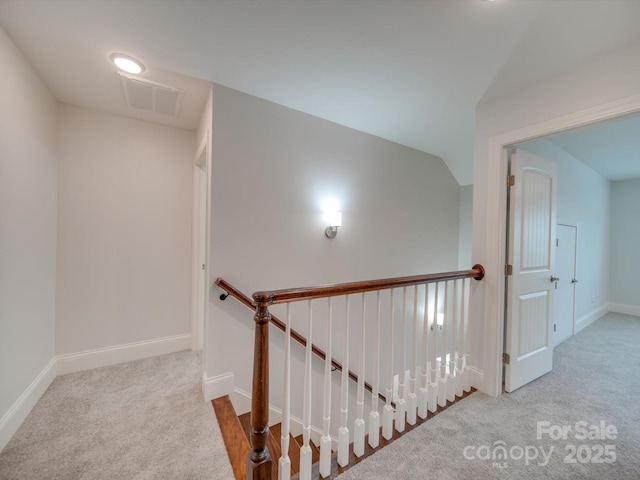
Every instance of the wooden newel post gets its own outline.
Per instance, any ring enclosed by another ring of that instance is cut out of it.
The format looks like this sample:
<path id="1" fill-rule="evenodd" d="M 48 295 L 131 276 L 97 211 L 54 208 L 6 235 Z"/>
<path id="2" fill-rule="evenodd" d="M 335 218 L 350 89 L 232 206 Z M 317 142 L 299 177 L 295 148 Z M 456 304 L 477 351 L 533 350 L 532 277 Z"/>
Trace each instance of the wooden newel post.
<path id="1" fill-rule="evenodd" d="M 267 480 L 271 478 L 271 467 L 272 461 L 267 446 L 267 441 L 269 433 L 268 418 L 269 386 L 269 325 L 271 317 L 268 307 L 268 302 L 263 299 L 254 297 L 257 306 L 254 318 L 255 326 L 254 361 L 252 389 L 251 434 L 250 438 L 251 450 L 247 456 L 247 480 Z"/>

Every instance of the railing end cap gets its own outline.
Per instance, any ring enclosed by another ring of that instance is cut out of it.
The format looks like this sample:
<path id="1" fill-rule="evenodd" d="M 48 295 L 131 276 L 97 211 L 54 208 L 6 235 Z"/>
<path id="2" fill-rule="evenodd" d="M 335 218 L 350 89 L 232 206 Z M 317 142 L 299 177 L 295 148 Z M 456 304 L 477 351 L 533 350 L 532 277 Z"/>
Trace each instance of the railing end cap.
<path id="1" fill-rule="evenodd" d="M 479 281 L 483 279 L 485 275 L 485 270 L 482 264 L 475 264 L 472 268 L 472 270 L 478 270 L 479 272 L 473 277 L 474 279 Z"/>

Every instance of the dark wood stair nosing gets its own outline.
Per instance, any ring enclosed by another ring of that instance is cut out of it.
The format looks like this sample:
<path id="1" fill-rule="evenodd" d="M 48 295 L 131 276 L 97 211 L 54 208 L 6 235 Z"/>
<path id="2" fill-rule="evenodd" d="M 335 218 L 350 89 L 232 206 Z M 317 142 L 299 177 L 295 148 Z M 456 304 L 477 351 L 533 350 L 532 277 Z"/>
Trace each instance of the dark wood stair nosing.
<path id="1" fill-rule="evenodd" d="M 246 480 L 246 458 L 251 448 L 247 436 L 244 434 L 242 426 L 228 395 L 220 398 L 212 400 L 212 405 L 219 424 L 223 439 L 236 480 Z"/>

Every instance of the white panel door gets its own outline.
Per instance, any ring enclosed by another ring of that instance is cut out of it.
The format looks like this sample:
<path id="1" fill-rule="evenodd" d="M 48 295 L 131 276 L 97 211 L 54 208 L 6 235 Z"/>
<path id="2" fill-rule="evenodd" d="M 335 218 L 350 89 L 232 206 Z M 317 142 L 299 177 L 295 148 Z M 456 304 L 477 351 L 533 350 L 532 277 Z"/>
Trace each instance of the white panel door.
<path id="1" fill-rule="evenodd" d="M 518 149 L 511 157 L 511 172 L 515 177 L 515 183 L 510 192 L 509 262 L 512 266 L 512 275 L 508 276 L 505 351 L 510 358 L 505 370 L 505 391 L 510 392 L 552 370 L 553 339 L 554 275 L 555 261 L 556 213 L 557 168 L 554 163 Z"/>
<path id="2" fill-rule="evenodd" d="M 554 283 L 555 293 L 555 313 L 554 336 L 554 345 L 557 345 L 571 337 L 574 333 L 575 310 L 576 258 L 577 232 L 577 227 L 568 225 L 558 224 L 557 229 L 556 252 L 556 269 L 558 280 Z"/>

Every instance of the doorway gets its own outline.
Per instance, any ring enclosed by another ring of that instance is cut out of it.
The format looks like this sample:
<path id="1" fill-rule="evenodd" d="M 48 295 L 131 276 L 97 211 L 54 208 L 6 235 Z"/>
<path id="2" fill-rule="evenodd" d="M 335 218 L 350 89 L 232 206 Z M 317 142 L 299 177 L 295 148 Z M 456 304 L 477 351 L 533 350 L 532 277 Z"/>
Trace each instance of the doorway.
<path id="1" fill-rule="evenodd" d="M 486 189 L 485 201 L 482 206 L 483 222 L 497 228 L 489 228 L 482 240 L 477 242 L 482 246 L 482 257 L 489 268 L 485 283 L 480 289 L 481 297 L 476 300 L 484 319 L 483 350 L 484 368 L 480 380 L 484 391 L 496 396 L 502 394 L 503 344 L 505 336 L 504 322 L 506 306 L 506 283 L 504 279 L 507 231 L 506 211 L 507 205 L 507 195 L 504 187 L 508 172 L 507 151 L 513 146 L 570 130 L 635 114 L 640 112 L 640 96 L 633 96 L 527 126 L 489 137 L 487 171 L 492 173 L 488 178 L 488 182 L 482 187 Z"/>
<path id="2" fill-rule="evenodd" d="M 577 246 L 578 230 L 577 226 L 559 223 L 556 230 L 557 234 L 555 243 L 556 253 L 556 274 L 558 279 L 555 283 L 554 347 L 565 341 L 574 335 L 575 327 L 575 295 L 577 279 L 576 280 L 577 257 Z"/>

